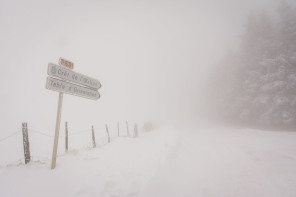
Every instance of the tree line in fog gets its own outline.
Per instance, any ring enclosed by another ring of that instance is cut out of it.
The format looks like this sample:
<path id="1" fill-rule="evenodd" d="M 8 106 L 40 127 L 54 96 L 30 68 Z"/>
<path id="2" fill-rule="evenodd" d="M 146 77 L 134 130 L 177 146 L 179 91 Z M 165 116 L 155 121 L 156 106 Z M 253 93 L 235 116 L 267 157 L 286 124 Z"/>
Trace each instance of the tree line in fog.
<path id="1" fill-rule="evenodd" d="M 250 126 L 270 128 L 296 128 L 296 6 L 283 2 L 276 9 L 277 14 L 277 18 L 271 18 L 263 11 L 259 13 L 253 13 L 249 15 L 246 21 L 240 44 L 237 50 L 228 54 L 215 70 L 211 79 L 210 96 L 213 102 L 212 105 L 215 112 L 219 117 L 225 120 Z"/>

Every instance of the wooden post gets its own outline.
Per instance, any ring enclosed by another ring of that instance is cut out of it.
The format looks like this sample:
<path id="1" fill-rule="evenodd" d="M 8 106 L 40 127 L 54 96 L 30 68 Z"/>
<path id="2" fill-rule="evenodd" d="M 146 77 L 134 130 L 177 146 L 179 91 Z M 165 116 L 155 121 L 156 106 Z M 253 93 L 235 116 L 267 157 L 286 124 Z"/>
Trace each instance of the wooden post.
<path id="1" fill-rule="evenodd" d="M 65 151 L 68 151 L 68 124 L 69 123 L 65 122 Z"/>
<path id="2" fill-rule="evenodd" d="M 118 136 L 119 138 L 119 121 L 117 124 Z"/>
<path id="3" fill-rule="evenodd" d="M 128 121 L 126 121 L 127 132 L 127 136 L 130 137 L 128 124 Z"/>
<path id="4" fill-rule="evenodd" d="M 93 148 L 97 147 L 96 146 L 95 137 L 94 131 L 94 127 L 92 125 L 92 138 Z"/>
<path id="5" fill-rule="evenodd" d="M 108 143 L 110 143 L 110 135 L 108 129 L 108 125 L 106 123 L 105 128 L 106 126 L 106 130 L 108 137 Z"/>
<path id="6" fill-rule="evenodd" d="M 137 124 L 135 124 L 134 129 L 134 137 L 138 137 L 138 128 Z"/>
<path id="7" fill-rule="evenodd" d="M 28 132 L 27 123 L 22 123 L 22 127 L 23 139 L 24 155 L 25 159 L 25 164 L 29 163 L 30 161 L 30 150 L 29 143 Z"/>
<path id="8" fill-rule="evenodd" d="M 61 117 L 61 113 L 63 97 L 63 93 L 60 92 L 59 95 L 58 107 L 57 114 L 56 125 L 55 132 L 54 143 L 52 156 L 52 160 L 51 169 L 54 169 L 56 165 L 56 160 L 58 144 L 59 135 L 60 123 Z"/>

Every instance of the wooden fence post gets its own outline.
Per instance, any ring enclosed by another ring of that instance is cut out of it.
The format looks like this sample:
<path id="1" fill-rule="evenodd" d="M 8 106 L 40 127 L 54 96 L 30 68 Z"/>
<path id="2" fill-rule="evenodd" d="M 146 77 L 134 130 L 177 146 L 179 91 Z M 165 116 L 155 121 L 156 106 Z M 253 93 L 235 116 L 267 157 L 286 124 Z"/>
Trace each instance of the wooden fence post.
<path id="1" fill-rule="evenodd" d="M 28 130 L 27 123 L 22 123 L 22 126 L 23 140 L 24 153 L 25 159 L 25 164 L 29 163 L 30 161 L 30 149 L 29 145 Z"/>
<path id="2" fill-rule="evenodd" d="M 129 129 L 128 125 L 128 121 L 126 121 L 127 132 L 127 136 L 130 137 Z"/>
<path id="3" fill-rule="evenodd" d="M 134 129 L 134 137 L 138 137 L 138 128 L 137 124 L 135 124 Z"/>
<path id="4" fill-rule="evenodd" d="M 94 131 L 94 127 L 92 125 L 92 136 L 93 148 L 97 147 L 96 146 L 95 137 Z"/>
<path id="5" fill-rule="evenodd" d="M 106 130 L 108 137 L 108 143 L 110 143 L 110 135 L 108 130 L 108 126 L 109 125 L 105 124 Z"/>
<path id="6" fill-rule="evenodd" d="M 65 122 L 65 151 L 68 151 L 68 122 Z"/>
<path id="7" fill-rule="evenodd" d="M 119 121 L 117 124 L 118 136 L 119 138 Z"/>

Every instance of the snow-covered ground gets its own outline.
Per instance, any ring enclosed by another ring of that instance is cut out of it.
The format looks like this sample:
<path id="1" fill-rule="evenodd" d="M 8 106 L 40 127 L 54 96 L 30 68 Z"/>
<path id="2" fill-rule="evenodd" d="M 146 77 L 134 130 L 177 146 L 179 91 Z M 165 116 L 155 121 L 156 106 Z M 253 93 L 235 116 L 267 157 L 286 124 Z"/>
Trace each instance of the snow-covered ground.
<path id="1" fill-rule="evenodd" d="M 26 165 L 13 162 L 9 165 L 3 165 L 0 169 L 0 196 L 85 196 L 116 197 L 135 196 L 144 197 L 157 196 L 161 197 L 165 196 L 176 197 L 182 196 L 221 197 L 280 197 L 296 196 L 296 132 L 282 132 L 214 127 L 202 127 L 178 128 L 166 127 L 147 132 L 141 132 L 139 138 L 131 138 L 123 137 L 115 139 L 109 144 L 95 148 L 86 147 L 79 149 L 72 149 L 67 153 L 60 152 L 57 161 L 57 166 L 55 170 L 50 170 L 50 156 L 33 160 L 30 164 Z"/>

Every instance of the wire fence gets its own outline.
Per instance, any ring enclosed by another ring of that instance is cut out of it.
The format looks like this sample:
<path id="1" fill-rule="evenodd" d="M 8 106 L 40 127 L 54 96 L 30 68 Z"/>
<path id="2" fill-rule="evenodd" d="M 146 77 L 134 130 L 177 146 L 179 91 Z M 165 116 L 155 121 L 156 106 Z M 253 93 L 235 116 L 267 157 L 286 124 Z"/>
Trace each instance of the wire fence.
<path id="1" fill-rule="evenodd" d="M 0 142 L 4 141 L 16 135 L 21 133 L 21 131 L 16 131 L 18 132 L 15 132 L 5 137 L 0 139 Z M 19 128 L 19 130 L 20 130 L 20 129 Z"/>
<path id="2" fill-rule="evenodd" d="M 118 122 L 116 127 L 112 127 L 109 130 L 106 124 L 106 129 L 102 129 L 102 127 L 97 127 L 93 128 L 95 137 L 95 147 L 93 142 L 94 138 L 92 136 L 92 127 L 87 128 L 83 129 L 68 128 L 68 135 L 64 134 L 62 128 L 60 131 L 61 135 L 59 135 L 59 144 L 62 145 L 67 143 L 65 141 L 67 137 L 71 148 L 64 149 L 60 146 L 58 154 L 64 154 L 68 151 L 76 150 L 74 151 L 97 147 L 101 147 L 106 145 L 117 138 L 122 137 L 136 137 L 135 130 L 126 128 L 119 128 Z M 24 148 L 23 148 L 25 141 L 23 141 L 23 134 L 22 136 L 23 129 L 19 128 L 16 132 L 10 134 L 4 137 L 0 138 L 0 153 L 2 159 L 0 162 L 0 167 L 5 166 L 17 166 L 25 163 L 24 154 Z M 43 163 L 48 160 L 49 160 L 52 148 L 52 144 L 54 137 L 54 135 L 49 134 L 50 132 L 33 128 L 33 129 L 28 126 L 27 130 L 28 132 L 30 148 L 31 148 L 31 153 L 30 157 L 31 161 Z M 7 157 L 5 160 L 5 156 Z"/>

